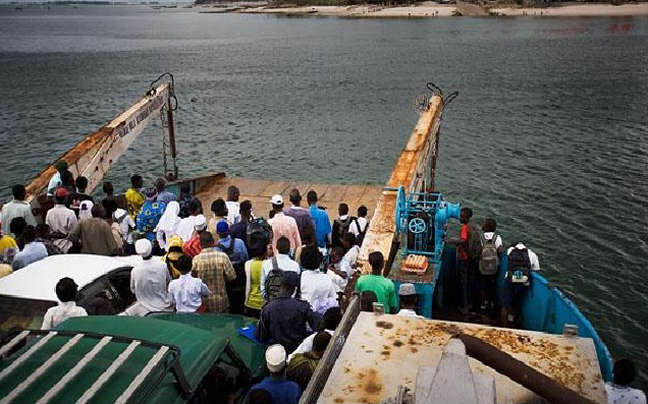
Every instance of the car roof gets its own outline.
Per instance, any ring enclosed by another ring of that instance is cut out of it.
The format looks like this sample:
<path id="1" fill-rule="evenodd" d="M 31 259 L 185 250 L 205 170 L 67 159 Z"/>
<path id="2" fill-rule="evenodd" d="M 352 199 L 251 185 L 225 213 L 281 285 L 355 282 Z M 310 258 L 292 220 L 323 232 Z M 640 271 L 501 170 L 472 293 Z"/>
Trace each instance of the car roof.
<path id="1" fill-rule="evenodd" d="M 58 302 L 54 287 L 60 279 L 66 277 L 72 278 L 80 289 L 101 277 L 116 269 L 135 265 L 141 258 L 136 256 L 132 257 L 113 257 L 83 254 L 65 254 L 50 256 L 31 264 L 0 279 L 0 295 L 4 295 L 32 299 Z"/>
<path id="2" fill-rule="evenodd" d="M 28 355 L 27 347 L 0 364 L 0 370 L 4 371 L 23 355 L 28 356 L 20 366 L 0 383 L 0 396 L 5 396 L 15 389 L 27 375 L 32 375 L 46 360 L 59 351 L 60 356 L 49 370 L 36 379 L 16 397 L 15 402 L 35 402 L 46 394 L 61 379 L 70 378 L 64 389 L 50 399 L 51 404 L 76 402 L 105 373 L 111 364 L 116 363 L 116 372 L 108 377 L 105 384 L 90 397 L 90 402 L 114 402 L 126 392 L 133 381 L 142 381 L 126 403 L 160 403 L 169 404 L 185 402 L 180 386 L 168 367 L 171 357 L 179 355 L 179 363 L 190 389 L 194 389 L 228 345 L 228 340 L 218 336 L 216 332 L 197 328 L 188 325 L 150 318 L 117 316 L 86 316 L 70 318 L 51 331 L 58 333 L 38 349 L 38 354 Z M 171 347 L 173 352 L 167 351 L 166 357 L 160 364 L 147 370 L 145 366 L 163 346 Z M 98 345 L 104 335 L 117 336 L 123 339 L 113 338 L 94 357 L 88 359 L 88 352 Z M 62 351 L 62 344 L 70 342 L 71 334 L 82 335 L 78 342 L 72 342 L 67 351 Z M 70 370 L 81 362 L 85 362 L 81 372 L 75 374 Z M 143 342 L 128 354 L 127 347 L 134 341 Z M 118 358 L 120 354 L 124 355 L 123 362 Z M 150 344 L 159 344 L 158 348 Z"/>

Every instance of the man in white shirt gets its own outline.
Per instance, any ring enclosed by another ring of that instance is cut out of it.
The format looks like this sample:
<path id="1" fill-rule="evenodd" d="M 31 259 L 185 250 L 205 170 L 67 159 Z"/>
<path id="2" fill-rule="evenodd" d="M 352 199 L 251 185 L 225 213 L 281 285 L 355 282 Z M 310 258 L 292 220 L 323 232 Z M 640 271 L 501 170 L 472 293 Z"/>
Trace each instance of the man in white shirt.
<path id="1" fill-rule="evenodd" d="M 56 295 L 60 302 L 57 306 L 52 307 L 48 309 L 44 317 L 41 329 L 45 330 L 54 328 L 67 319 L 73 317 L 86 316 L 88 315 L 85 309 L 76 305 L 77 292 L 78 288 L 74 280 L 68 277 L 66 277 L 59 280 L 56 286 Z"/>
<path id="2" fill-rule="evenodd" d="M 197 312 L 202 303 L 202 297 L 208 296 L 212 293 L 202 280 L 191 275 L 192 263 L 192 259 L 186 255 L 181 255 L 177 261 L 176 268 L 183 274 L 179 278 L 171 281 L 168 286 L 169 298 L 172 304 L 175 304 L 176 312 L 189 313 Z"/>
<path id="3" fill-rule="evenodd" d="M 35 228 L 29 224 L 23 233 L 23 237 L 26 243 L 22 251 L 18 252 L 14 257 L 12 263 L 12 269 L 15 271 L 21 269 L 34 262 L 38 261 L 47 257 L 48 255 L 47 249 L 43 243 L 36 241 L 37 234 Z"/>
<path id="4" fill-rule="evenodd" d="M 353 233 L 357 239 L 361 234 L 363 238 L 366 233 L 369 222 L 366 218 L 368 211 L 367 206 L 361 205 L 357 210 L 358 215 L 357 219 L 353 220 L 349 226 L 349 232 Z M 358 244 L 362 244 L 359 241 Z"/>
<path id="5" fill-rule="evenodd" d="M 231 185 L 233 186 L 228 187 L 226 205 L 228 213 L 227 214 L 227 220 L 229 224 L 233 224 L 237 223 L 241 221 L 239 200 L 240 194 L 238 187 Z"/>
<path id="6" fill-rule="evenodd" d="M 281 237 L 277 242 L 277 253 L 274 257 L 266 259 L 262 262 L 261 283 L 260 288 L 262 296 L 265 296 L 265 285 L 266 279 L 274 267 L 273 264 L 273 259 L 276 259 L 278 269 L 284 271 L 290 271 L 294 272 L 299 276 L 301 272 L 301 269 L 298 263 L 291 259 L 289 255 L 290 247 L 290 241 L 285 237 Z"/>
<path id="7" fill-rule="evenodd" d="M 319 267 L 322 261 L 322 255 L 318 248 L 314 246 L 308 246 L 303 248 L 301 255 L 301 263 L 304 270 L 301 275 L 301 298 L 309 303 L 313 310 L 321 314 L 331 307 L 338 307 L 337 296 L 337 288 L 329 276 L 319 271 Z"/>
<path id="8" fill-rule="evenodd" d="M 13 186 L 12 189 L 13 199 L 3 206 L 1 215 L 2 231 L 5 234 L 10 234 L 10 225 L 12 220 L 16 218 L 21 217 L 25 219 L 28 225 L 36 226 L 36 221 L 31 210 L 31 206 L 24 200 L 26 196 L 26 188 L 22 185 L 18 184 Z"/>
<path id="9" fill-rule="evenodd" d="M 74 211 L 64 206 L 70 193 L 64 188 L 58 188 L 55 192 L 53 199 L 55 204 L 54 207 L 47 212 L 45 223 L 49 226 L 52 234 L 53 244 L 60 248 L 65 254 L 72 247 L 72 243 L 66 239 L 68 235 L 76 225 L 78 221 Z"/>
<path id="10" fill-rule="evenodd" d="M 507 326 L 515 320 L 515 314 L 518 307 L 532 280 L 532 271 L 536 271 L 540 270 L 539 260 L 537 254 L 528 248 L 522 243 L 514 243 L 507 249 L 508 263 L 508 269 L 505 274 L 506 279 L 504 291 L 501 302 L 501 326 Z"/>
<path id="11" fill-rule="evenodd" d="M 415 310 L 418 304 L 418 296 L 416 292 L 414 284 L 410 283 L 402 283 L 399 288 L 399 302 L 400 310 L 396 315 L 418 318 L 425 318 L 417 314 Z"/>
<path id="12" fill-rule="evenodd" d="M 342 317 L 342 313 L 340 307 L 331 307 L 323 314 L 322 319 L 324 326 L 325 330 L 324 331 L 330 335 L 333 336 L 337 327 L 341 321 Z M 310 352 L 312 349 L 314 339 L 318 332 L 314 332 L 314 333 L 304 339 L 302 343 L 288 356 L 288 361 L 289 363 L 293 356 L 299 353 L 303 353 Z"/>
<path id="13" fill-rule="evenodd" d="M 346 233 L 342 239 L 342 246 L 346 252 L 343 258 L 351 268 L 354 268 L 356 265 L 360 250 L 359 246 L 356 243 L 356 237 L 351 233 Z"/>
<path id="14" fill-rule="evenodd" d="M 168 297 L 168 285 L 171 279 L 169 272 L 165 263 L 158 259 L 152 259 L 152 243 L 147 239 L 140 239 L 135 244 L 136 252 L 143 258 L 142 262 L 134 267 L 131 272 L 131 290 L 135 295 L 138 301 L 125 311 L 127 315 L 138 316 L 145 316 L 148 312 L 163 311 L 172 311 L 173 307 Z"/>

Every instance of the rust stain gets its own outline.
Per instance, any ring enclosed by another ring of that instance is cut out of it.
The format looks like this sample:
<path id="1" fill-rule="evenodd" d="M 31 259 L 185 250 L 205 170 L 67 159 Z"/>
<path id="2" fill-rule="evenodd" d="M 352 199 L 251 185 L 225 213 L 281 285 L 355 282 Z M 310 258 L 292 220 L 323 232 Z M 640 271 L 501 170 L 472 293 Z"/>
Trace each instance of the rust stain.
<path id="1" fill-rule="evenodd" d="M 359 399 L 360 402 L 367 403 L 379 403 L 381 399 L 381 395 L 383 388 L 383 384 L 378 373 L 375 369 L 367 369 L 366 372 L 358 374 L 357 379 L 363 394 Z"/>
<path id="2" fill-rule="evenodd" d="M 394 341 L 393 346 L 398 347 L 400 347 L 404 345 L 405 344 L 401 341 L 399 340 L 395 340 L 397 341 Z"/>
<path id="3" fill-rule="evenodd" d="M 394 325 L 393 324 L 393 323 L 385 321 L 377 321 L 376 324 L 377 327 L 387 329 L 392 329 Z"/>
<path id="4" fill-rule="evenodd" d="M 344 403 L 344 399 L 340 397 L 336 397 L 334 400 L 334 404 L 335 403 L 339 404 Z"/>

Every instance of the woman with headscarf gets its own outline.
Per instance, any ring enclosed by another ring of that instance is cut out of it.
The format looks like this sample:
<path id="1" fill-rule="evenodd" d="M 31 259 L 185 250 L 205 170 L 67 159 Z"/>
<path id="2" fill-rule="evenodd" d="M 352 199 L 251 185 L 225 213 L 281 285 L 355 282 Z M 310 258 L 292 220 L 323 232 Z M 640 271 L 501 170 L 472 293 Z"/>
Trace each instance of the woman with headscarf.
<path id="1" fill-rule="evenodd" d="M 183 240 L 179 236 L 175 235 L 176 236 L 170 236 L 167 240 L 166 246 L 167 248 L 167 253 L 162 259 L 166 264 L 170 275 L 172 279 L 176 279 L 182 274 L 177 268 L 177 262 L 179 257 L 183 255 Z"/>
<path id="2" fill-rule="evenodd" d="M 174 235 L 178 235 L 178 226 L 181 220 L 178 215 L 180 210 L 179 202 L 171 201 L 167 206 L 155 229 L 157 241 L 161 249 L 167 250 L 168 240 Z"/>
<path id="3" fill-rule="evenodd" d="M 92 218 L 92 214 L 91 211 L 94 206 L 93 202 L 89 200 L 85 200 L 80 203 L 79 208 L 79 220 L 81 220 L 87 218 Z"/>

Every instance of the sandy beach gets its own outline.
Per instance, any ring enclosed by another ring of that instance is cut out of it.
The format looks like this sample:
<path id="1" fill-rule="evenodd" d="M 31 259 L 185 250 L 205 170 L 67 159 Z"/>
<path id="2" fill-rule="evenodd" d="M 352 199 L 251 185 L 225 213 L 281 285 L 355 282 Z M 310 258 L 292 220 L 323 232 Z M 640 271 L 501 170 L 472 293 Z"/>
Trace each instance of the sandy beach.
<path id="1" fill-rule="evenodd" d="M 416 5 L 388 7 L 374 5 L 356 6 L 326 6 L 282 7 L 275 8 L 263 7 L 249 8 L 238 12 L 245 13 L 257 13 L 270 14 L 326 16 L 352 18 L 426 18 L 449 17 L 455 15 L 479 17 L 489 16 L 489 12 L 501 16 L 556 17 L 605 17 L 648 16 L 648 3 L 618 5 L 597 4 L 570 5 L 546 8 L 516 8 L 504 7 L 487 9 L 476 5 L 470 4 L 440 5 L 433 2 L 424 2 Z"/>

